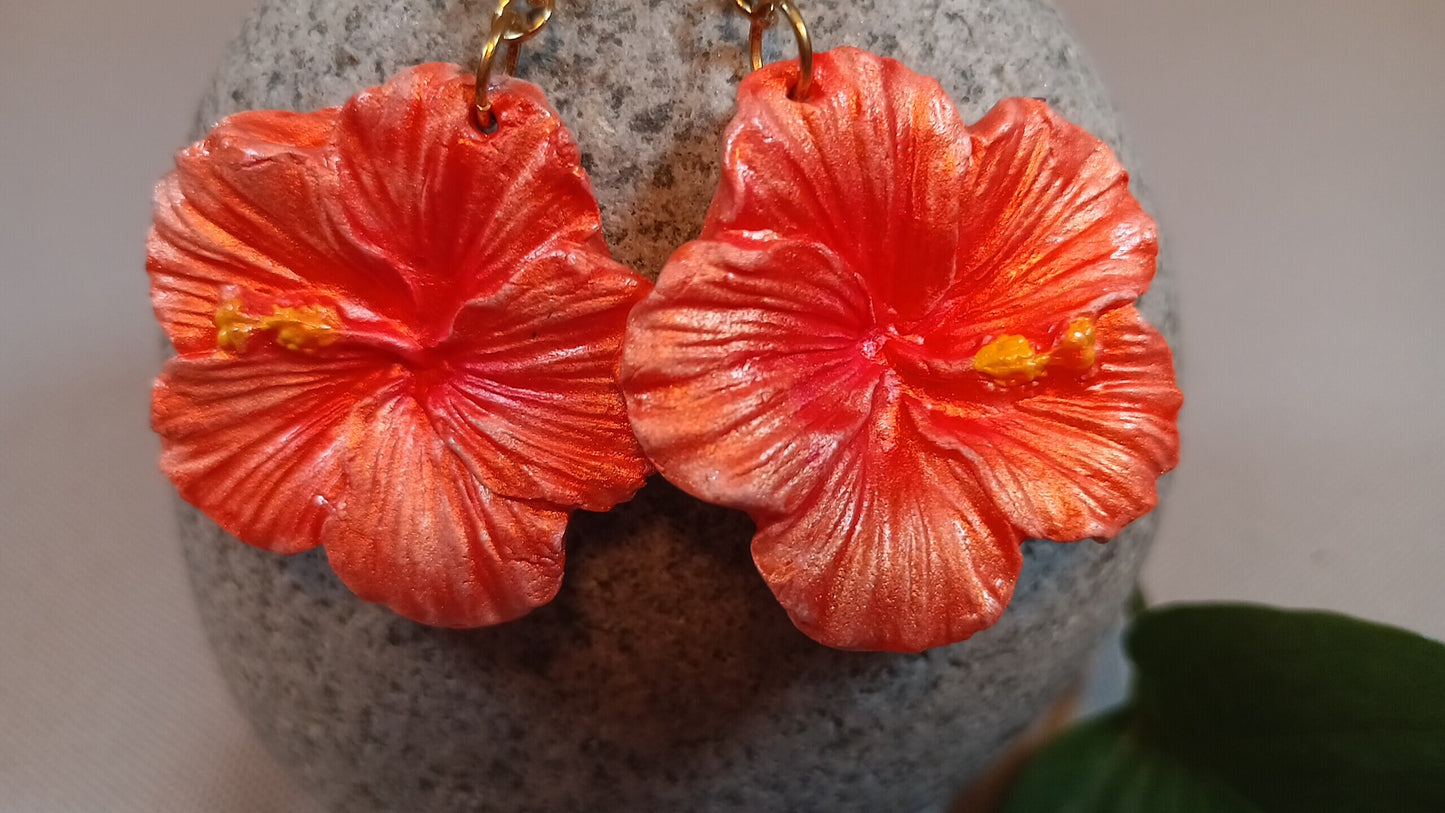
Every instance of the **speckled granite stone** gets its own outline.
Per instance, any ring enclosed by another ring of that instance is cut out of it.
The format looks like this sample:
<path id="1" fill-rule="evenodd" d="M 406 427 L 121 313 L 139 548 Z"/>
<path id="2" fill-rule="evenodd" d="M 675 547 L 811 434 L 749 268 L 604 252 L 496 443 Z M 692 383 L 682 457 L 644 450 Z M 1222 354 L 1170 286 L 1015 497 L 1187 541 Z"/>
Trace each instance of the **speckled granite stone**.
<path id="1" fill-rule="evenodd" d="M 238 544 L 189 507 L 181 507 L 185 551 L 206 625 L 229 683 L 262 737 L 317 795 L 339 811 L 914 811 L 937 808 L 1068 686 L 1121 608 L 1155 527 L 1151 516 L 1108 545 L 1027 543 L 1022 581 L 1002 622 L 968 642 L 918 655 L 852 654 L 823 649 L 795 631 L 750 563 L 748 519 L 692 500 L 660 481 L 609 515 L 577 515 L 569 533 L 567 577 L 558 600 L 524 620 L 493 629 L 465 632 L 429 630 L 355 599 L 335 578 L 319 551 L 283 559 Z M 719 136 L 746 64 L 746 22 L 728 0 L 562 0 L 554 24 L 525 48 L 520 73 L 544 89 L 578 137 L 601 202 L 607 234 L 619 259 L 654 277 L 668 254 L 698 231 L 718 175 Z M 820 49 L 849 43 L 894 57 L 941 80 L 971 122 L 1003 95 L 1044 96 L 1067 116 L 1119 147 L 1119 127 L 1101 88 L 1053 9 L 1040 0 L 803 0 Z M 406 65 L 429 60 L 472 62 L 492 0 L 269 0 L 255 13 L 225 58 L 199 123 L 246 108 L 310 109 L 335 103 Z M 1163 270 L 1143 310 L 1173 338 L 1172 288 Z M 792 47 L 785 32 L 769 34 L 771 57 Z"/>

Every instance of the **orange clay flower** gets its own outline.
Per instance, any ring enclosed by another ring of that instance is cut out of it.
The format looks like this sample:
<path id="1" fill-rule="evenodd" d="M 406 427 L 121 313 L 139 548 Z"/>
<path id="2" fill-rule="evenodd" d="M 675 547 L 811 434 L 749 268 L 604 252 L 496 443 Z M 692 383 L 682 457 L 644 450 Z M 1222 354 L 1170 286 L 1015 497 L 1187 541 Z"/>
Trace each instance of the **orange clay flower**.
<path id="1" fill-rule="evenodd" d="M 536 87 L 508 79 L 494 92 L 497 132 L 485 135 L 469 123 L 474 81 L 456 66 L 432 64 L 410 69 L 338 107 L 307 114 L 267 111 L 234 115 L 177 157 L 177 169 L 159 183 L 147 258 L 155 312 L 180 355 L 168 362 L 154 390 L 153 425 L 163 440 L 162 468 L 187 499 L 245 542 L 284 554 L 324 545 L 336 573 L 360 596 L 424 623 L 462 628 L 495 624 L 521 615 L 555 596 L 563 571 L 563 532 L 571 509 L 604 510 L 630 498 L 650 470 L 632 436 L 616 379 L 626 314 L 651 286 L 611 259 L 600 232 L 599 213 L 573 141 Z"/>
<path id="2" fill-rule="evenodd" d="M 937 83 L 863 51 L 842 49 L 818 56 L 815 87 L 804 104 L 788 99 L 797 65 L 778 63 L 752 75 L 740 87 L 737 117 L 728 132 L 722 184 L 700 239 L 680 249 L 630 320 L 622 373 L 629 411 L 642 446 L 667 478 L 701 498 L 749 512 L 759 525 L 752 549 L 759 569 L 799 628 L 825 645 L 852 649 L 916 651 L 965 639 L 996 621 L 1013 595 L 1026 536 L 1064 541 L 1109 537 L 1156 505 L 1156 478 L 1177 464 L 1179 405 L 1169 349 L 1131 304 L 1149 286 L 1156 260 L 1155 226 L 1127 190 L 1127 176 L 1105 145 L 1034 100 L 1006 99 L 975 127 L 966 127 Z"/>

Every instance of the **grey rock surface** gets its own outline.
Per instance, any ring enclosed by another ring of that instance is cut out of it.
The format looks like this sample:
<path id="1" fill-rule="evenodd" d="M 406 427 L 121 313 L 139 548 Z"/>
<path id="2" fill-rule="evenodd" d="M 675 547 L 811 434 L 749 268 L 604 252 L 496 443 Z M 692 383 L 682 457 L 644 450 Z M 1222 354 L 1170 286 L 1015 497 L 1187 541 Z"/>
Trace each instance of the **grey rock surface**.
<path id="1" fill-rule="evenodd" d="M 569 531 L 566 580 L 557 601 L 519 622 L 463 633 L 425 628 L 355 599 L 331 573 L 320 550 L 285 559 L 240 545 L 187 505 L 180 508 L 185 551 L 205 623 L 227 680 L 263 739 L 319 796 L 338 811 L 916 811 L 938 807 L 1069 686 L 1120 610 L 1154 532 L 1154 517 L 1146 517 L 1109 545 L 1026 543 L 1023 577 L 1001 623 L 964 643 L 916 655 L 842 653 L 820 647 L 795 631 L 751 565 L 747 517 L 700 503 L 656 481 L 634 501 L 606 515 L 578 514 Z M 525 47 L 519 73 L 545 90 L 579 139 L 616 257 L 654 278 L 670 251 L 697 234 L 717 180 L 721 132 L 746 65 L 747 21 L 727 0 L 560 0 L 553 24 Z M 1039 0 L 802 0 L 820 49 L 851 44 L 893 57 L 939 79 L 971 122 L 1004 95 L 1039 96 L 1131 157 L 1105 95 L 1052 6 Z M 411 63 L 440 60 L 473 64 L 492 0 L 267 0 L 226 55 L 198 119 L 201 129 L 226 113 L 253 108 L 311 109 L 336 103 Z M 1164 268 L 1143 310 L 1174 339 L 1172 289 Z M 791 38 L 769 34 L 770 59 L 791 54 Z"/>

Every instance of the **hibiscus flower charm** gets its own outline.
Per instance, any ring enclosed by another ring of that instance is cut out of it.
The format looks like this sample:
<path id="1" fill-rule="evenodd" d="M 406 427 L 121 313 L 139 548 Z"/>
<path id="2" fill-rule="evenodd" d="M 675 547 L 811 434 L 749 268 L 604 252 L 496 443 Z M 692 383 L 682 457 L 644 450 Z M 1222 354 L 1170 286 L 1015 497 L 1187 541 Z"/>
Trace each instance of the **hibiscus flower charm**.
<path id="1" fill-rule="evenodd" d="M 846 48 L 817 55 L 808 92 L 799 95 L 800 63 L 775 63 L 748 76 L 739 89 L 738 112 L 727 133 L 722 182 L 700 238 L 677 252 L 629 323 L 622 373 L 632 424 L 644 449 L 664 476 L 699 498 L 747 511 L 758 524 L 752 550 L 758 568 L 799 629 L 824 644 L 845 649 L 915 651 L 959 641 L 994 623 L 1009 603 L 1020 569 L 1022 539 L 1106 539 L 1156 506 L 1156 479 L 1177 464 L 1179 393 L 1167 344 L 1133 306 L 1153 278 L 1157 251 L 1155 226 L 1128 191 L 1126 174 L 1105 145 L 1034 100 L 1006 99 L 974 127 L 967 127 L 939 85 L 888 59 Z"/>
<path id="2" fill-rule="evenodd" d="M 491 127 L 474 123 L 474 76 L 450 64 L 413 67 L 341 106 L 306 114 L 265 111 L 233 115 L 177 157 L 177 168 L 158 185 L 147 260 L 155 312 L 179 355 L 167 363 L 154 389 L 153 424 L 163 443 L 162 468 L 188 500 L 246 543 L 285 554 L 323 545 L 338 576 L 360 596 L 427 624 L 474 628 L 516 618 L 555 596 L 563 574 L 563 532 L 572 509 L 604 510 L 630 498 L 651 470 L 632 437 L 617 379 L 626 316 L 650 283 L 612 260 L 601 235 L 598 208 L 572 139 L 537 87 L 507 77 L 491 85 Z"/>

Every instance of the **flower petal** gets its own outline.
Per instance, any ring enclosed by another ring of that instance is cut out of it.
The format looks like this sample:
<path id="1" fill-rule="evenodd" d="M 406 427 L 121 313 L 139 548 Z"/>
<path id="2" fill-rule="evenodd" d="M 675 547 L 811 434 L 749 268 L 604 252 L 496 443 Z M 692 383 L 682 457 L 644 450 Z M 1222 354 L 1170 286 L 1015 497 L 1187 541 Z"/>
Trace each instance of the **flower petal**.
<path id="1" fill-rule="evenodd" d="M 967 179 L 957 261 L 959 281 L 946 306 L 934 314 L 934 323 L 945 335 L 930 339 L 944 346 L 1006 334 L 1020 334 L 1035 340 L 1076 316 L 1096 313 L 1136 299 L 1148 288 L 1155 271 L 1158 250 L 1156 226 L 1128 190 L 1128 175 L 1106 144 L 1057 115 L 1042 101 L 1015 98 L 1002 100 L 982 121 L 970 128 L 972 153 Z"/>
<path id="2" fill-rule="evenodd" d="M 633 427 L 644 449 L 665 477 L 700 498 L 755 512 L 780 512 L 815 487 L 844 443 L 858 432 L 881 371 L 858 349 L 871 322 L 867 292 L 834 254 L 816 243 L 781 238 L 774 234 L 730 232 L 684 245 L 664 269 L 655 292 L 632 312 L 625 346 L 622 377 Z"/>
<path id="3" fill-rule="evenodd" d="M 631 430 L 617 377 L 628 312 L 651 290 L 651 283 L 590 247 L 559 245 L 529 261 L 494 294 L 467 304 L 456 321 L 451 342 L 454 376 L 428 400 L 428 409 L 457 436 L 459 448 L 490 490 L 513 498 L 546 500 L 561 506 L 603 511 L 631 498 L 651 471 Z"/>
<path id="4" fill-rule="evenodd" d="M 323 363 L 310 356 L 281 351 L 245 357 L 178 357 L 168 362 L 153 391 L 153 427 L 162 439 L 161 469 L 176 484 L 182 497 L 201 509 L 227 531 L 251 545 L 282 553 L 297 553 L 317 545 L 340 491 L 342 429 L 354 404 L 370 396 L 396 373 L 374 357 L 353 353 L 332 355 Z"/>
<path id="5" fill-rule="evenodd" d="M 469 628 L 512 619 L 555 596 L 562 574 L 562 534 L 572 507 L 607 508 L 635 492 L 650 469 L 631 433 L 617 379 L 626 314 L 650 286 L 610 259 L 577 147 L 537 88 L 503 78 L 494 93 L 499 129 L 486 133 L 472 125 L 472 75 L 453 65 L 415 67 L 335 108 L 305 115 L 269 112 L 232 116 L 178 158 L 177 170 L 160 183 L 148 261 L 157 312 L 181 354 L 156 389 L 155 423 L 166 444 L 166 468 L 185 494 L 245 540 L 287 552 L 323 543 L 339 574 L 358 593 L 426 623 Z"/>
<path id="6" fill-rule="evenodd" d="M 221 121 L 205 139 L 178 153 L 177 168 L 156 186 L 153 223 L 147 246 L 147 267 L 152 281 L 152 300 L 157 316 L 179 352 L 214 349 L 214 316 L 226 285 L 268 298 L 288 292 L 312 292 L 382 310 L 406 292 L 393 271 L 358 249 L 333 214 L 326 141 L 338 115 L 335 108 L 304 114 L 275 111 L 244 112 Z"/>
<path id="7" fill-rule="evenodd" d="M 728 129 L 722 182 L 710 212 L 704 239 L 724 230 L 773 230 L 788 238 L 817 240 L 832 249 L 847 267 L 864 277 L 872 293 L 901 315 L 916 315 L 952 282 L 964 170 L 969 161 L 969 139 L 959 114 L 937 81 L 914 73 L 898 62 L 852 48 L 841 48 L 816 56 L 815 85 L 804 103 L 789 98 L 797 73 L 796 62 L 778 62 L 751 74 L 739 87 L 737 115 Z"/>
<path id="8" fill-rule="evenodd" d="M 869 430 L 828 468 L 826 477 L 795 514 L 775 519 L 761 518 L 752 551 L 759 569 L 798 628 L 822 644 L 843 649 L 913 652 L 960 641 L 993 624 L 1008 605 L 1021 567 L 1020 539 L 970 470 L 952 455 L 920 453 L 918 429 L 898 422 L 897 405 L 881 404 Z"/>
<path id="9" fill-rule="evenodd" d="M 499 128 L 490 135 L 473 126 L 474 75 L 452 64 L 431 63 L 404 70 L 383 85 L 357 94 L 341 109 L 336 137 L 340 199 L 350 228 L 405 277 L 419 317 L 444 330 L 462 302 L 495 289 L 538 247 L 549 240 L 591 244 L 602 250 L 600 216 L 575 143 L 538 87 L 512 78 L 502 79 L 491 94 Z"/>
<path id="10" fill-rule="evenodd" d="M 563 576 L 566 512 L 541 504 L 509 499 L 487 490 L 451 445 L 435 432 L 427 415 L 408 387 L 398 387 L 358 407 L 349 421 L 345 489 L 325 534 L 326 550 L 334 571 L 361 599 L 385 604 L 407 618 L 430 625 L 461 628 L 485 626 L 512 620 L 553 599 Z"/>
<path id="11" fill-rule="evenodd" d="M 1105 313 L 1097 327 L 1098 355 L 1097 372 L 1083 382 L 1045 382 L 1036 391 L 1013 400 L 975 403 L 941 403 L 918 407 L 917 422 L 939 448 L 963 454 L 1003 511 L 1029 537 L 1063 541 L 1111 537 L 1157 505 L 1157 478 L 1178 465 L 1179 439 L 1176 422 L 1183 398 L 1175 383 L 1171 355 L 1164 340 L 1131 305 Z"/>

